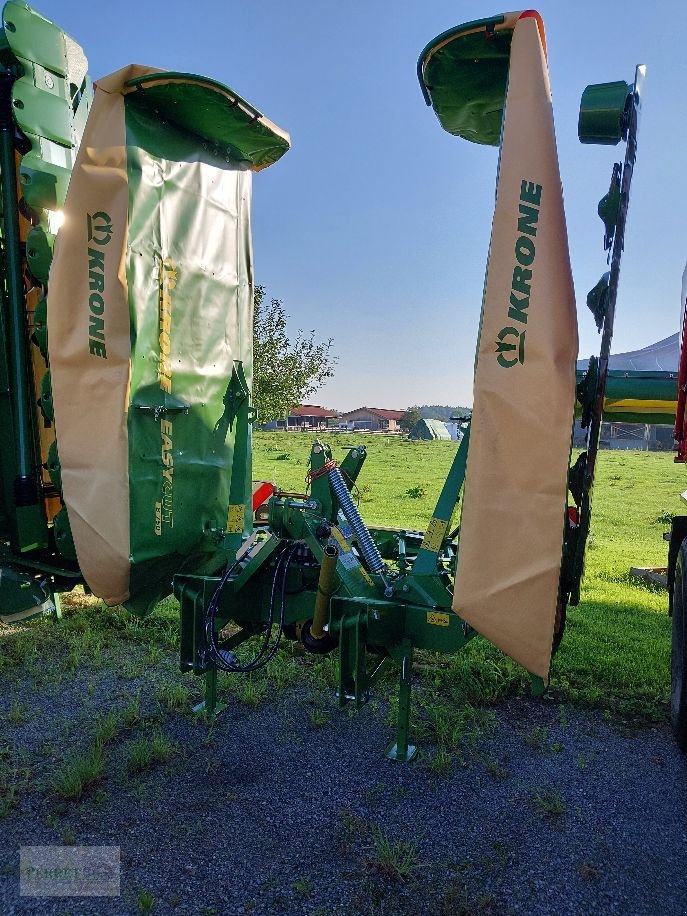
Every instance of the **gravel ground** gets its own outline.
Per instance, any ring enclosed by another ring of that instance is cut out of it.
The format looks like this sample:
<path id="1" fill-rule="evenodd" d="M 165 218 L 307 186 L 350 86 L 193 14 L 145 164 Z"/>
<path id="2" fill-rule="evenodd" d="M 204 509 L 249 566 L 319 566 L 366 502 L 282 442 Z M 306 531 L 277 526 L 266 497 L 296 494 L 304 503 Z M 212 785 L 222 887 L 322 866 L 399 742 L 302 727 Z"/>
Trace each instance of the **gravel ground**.
<path id="1" fill-rule="evenodd" d="M 391 735 L 383 703 L 351 716 L 330 704 L 329 719 L 314 728 L 308 696 L 297 689 L 278 702 L 266 702 L 253 709 L 232 705 L 210 729 L 202 720 L 175 712 L 164 717 L 160 727 L 178 748 L 172 760 L 134 778 L 125 776 L 126 736 L 108 746 L 106 776 L 101 788 L 78 802 L 60 806 L 44 789 L 27 787 L 0 825 L 0 913 L 5 914 L 256 914 L 535 914 L 687 914 L 687 764 L 664 727 L 623 732 L 598 714 L 565 708 L 552 701 L 514 700 L 495 709 L 463 762 L 454 761 L 446 773 L 435 773 L 425 757 L 408 766 L 386 761 L 382 748 Z M 94 710 L 119 705 L 136 684 L 125 687 L 106 670 L 69 679 L 66 685 L 43 691 L 25 723 L 12 726 L 2 719 L 3 739 L 29 754 L 45 777 L 91 727 Z M 121 846 L 122 877 L 120 898 L 19 898 L 18 888 L 19 845 L 72 844 Z M 410 844 L 391 852 L 394 864 L 407 852 L 407 876 L 399 879 L 383 856 L 383 838 Z M 12 696 L 31 696 L 19 679 L 0 702 L 6 715 Z"/>

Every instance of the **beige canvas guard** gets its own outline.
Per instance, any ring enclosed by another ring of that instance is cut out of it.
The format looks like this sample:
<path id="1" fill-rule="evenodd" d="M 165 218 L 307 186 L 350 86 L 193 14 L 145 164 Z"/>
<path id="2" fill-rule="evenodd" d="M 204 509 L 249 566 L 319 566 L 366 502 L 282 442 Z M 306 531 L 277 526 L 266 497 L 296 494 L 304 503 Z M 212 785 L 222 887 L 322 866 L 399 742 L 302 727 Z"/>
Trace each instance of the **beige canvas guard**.
<path id="1" fill-rule="evenodd" d="M 126 261 L 128 193 L 124 100 L 121 90 L 127 80 L 155 71 L 151 68 L 132 65 L 99 81 L 69 186 L 49 280 L 48 326 L 55 423 L 59 444 L 63 491 L 81 572 L 92 591 L 112 606 L 129 598 L 129 501 L 127 420 L 131 353 Z M 106 343 L 99 349 L 96 337 L 89 334 L 90 317 L 103 319 L 107 330 Z"/>
<path id="2" fill-rule="evenodd" d="M 571 433 L 575 394 L 575 362 L 578 350 L 576 315 L 546 59 L 537 19 L 530 15 L 516 22 L 512 42 L 497 190 L 474 381 L 474 404 L 461 525 L 461 537 L 453 609 L 468 623 L 531 672 L 546 679 L 549 671 L 562 551 Z"/>

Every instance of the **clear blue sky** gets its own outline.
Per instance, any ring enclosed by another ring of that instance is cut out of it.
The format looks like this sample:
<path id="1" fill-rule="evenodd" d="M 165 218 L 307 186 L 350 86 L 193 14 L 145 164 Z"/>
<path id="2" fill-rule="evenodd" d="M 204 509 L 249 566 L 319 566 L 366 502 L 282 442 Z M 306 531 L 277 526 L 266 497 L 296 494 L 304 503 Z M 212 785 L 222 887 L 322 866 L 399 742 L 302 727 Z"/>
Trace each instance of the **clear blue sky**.
<path id="1" fill-rule="evenodd" d="M 497 150 L 476 146 L 446 135 L 422 99 L 415 73 L 418 52 L 439 32 L 465 21 L 503 12 L 502 7 L 444 0 L 351 0 L 345 3 L 299 0 L 232 3 L 227 0 L 119 0 L 115 3 L 37 0 L 36 8 L 60 24 L 85 48 L 94 78 L 132 62 L 208 75 L 231 86 L 292 135 L 292 150 L 273 167 L 255 176 L 253 222 L 256 281 L 285 302 L 292 330 L 315 328 L 321 337 L 333 337 L 339 360 L 335 379 L 310 400 L 343 410 L 362 405 L 403 408 L 413 403 L 469 404 L 472 399 L 472 369 L 493 202 Z M 648 65 L 645 103 L 616 320 L 615 352 L 640 347 L 677 331 L 681 276 L 687 256 L 687 68 L 684 51 L 687 11 L 684 0 L 657 3 L 542 0 L 538 5 L 547 29 L 550 71 L 574 278 L 579 308 L 581 357 L 598 350 L 598 338 L 584 298 L 606 268 L 596 204 L 607 189 L 612 165 L 621 148 L 581 146 L 576 135 L 579 98 L 586 83 L 633 78 L 636 63 Z"/>

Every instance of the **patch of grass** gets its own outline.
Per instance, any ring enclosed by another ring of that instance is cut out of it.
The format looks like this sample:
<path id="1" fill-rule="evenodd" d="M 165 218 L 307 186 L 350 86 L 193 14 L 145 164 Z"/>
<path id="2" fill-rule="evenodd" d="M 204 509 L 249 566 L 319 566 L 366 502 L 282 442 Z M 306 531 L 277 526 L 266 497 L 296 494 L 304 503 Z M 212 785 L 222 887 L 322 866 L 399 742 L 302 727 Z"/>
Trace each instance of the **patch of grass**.
<path id="1" fill-rule="evenodd" d="M 532 749 L 542 753 L 547 752 L 550 746 L 549 741 L 549 729 L 546 727 L 534 727 L 525 734 L 524 739 L 525 744 Z"/>
<path id="2" fill-rule="evenodd" d="M 141 772 L 159 763 L 168 762 L 175 750 L 174 745 L 162 733 L 158 732 L 150 736 L 143 736 L 134 740 L 128 745 L 126 753 L 126 766 L 129 773 Z"/>
<path id="3" fill-rule="evenodd" d="M 140 709 L 140 696 L 137 695 L 131 699 L 127 705 L 121 712 L 121 718 L 125 728 L 133 728 L 141 724 L 143 720 Z"/>
<path id="4" fill-rule="evenodd" d="M 425 764 L 428 770 L 434 775 L 438 777 L 444 777 L 448 775 L 452 768 L 453 764 L 453 757 L 446 748 L 440 747 L 428 757 Z"/>
<path id="5" fill-rule="evenodd" d="M 128 681 L 140 678 L 144 673 L 145 669 L 145 665 L 143 661 L 130 656 L 126 656 L 117 663 L 116 670 L 119 677 Z"/>
<path id="6" fill-rule="evenodd" d="M 363 483 L 362 485 L 358 486 L 356 484 L 356 488 L 359 495 L 359 501 L 365 503 L 370 503 L 374 502 L 374 491 L 372 487 L 368 484 Z"/>
<path id="7" fill-rule="evenodd" d="M 148 650 L 147 656 L 147 660 L 148 664 L 152 665 L 156 665 L 164 658 L 164 654 L 162 650 L 156 645 L 151 645 Z"/>
<path id="8" fill-rule="evenodd" d="M 71 754 L 64 761 L 55 771 L 50 780 L 50 786 L 55 795 L 65 800 L 79 801 L 87 790 L 101 781 L 104 773 L 105 759 L 102 745 L 95 743 L 84 751 Z"/>
<path id="9" fill-rule="evenodd" d="M 265 680 L 257 678 L 252 675 L 238 675 L 233 683 L 233 688 L 232 692 L 238 701 L 246 706 L 255 707 L 259 705 L 266 699 L 268 692 L 268 684 Z"/>
<path id="10" fill-rule="evenodd" d="M 654 523 L 665 525 L 670 525 L 675 517 L 675 513 L 674 512 L 664 509 L 654 518 Z"/>
<path id="11" fill-rule="evenodd" d="M 26 712 L 26 708 L 22 702 L 18 700 L 14 700 L 7 715 L 7 721 L 14 726 L 18 726 L 25 723 L 27 721 Z"/>
<path id="12" fill-rule="evenodd" d="M 104 746 L 110 743 L 121 731 L 125 727 L 121 711 L 113 710 L 103 713 L 99 713 L 96 715 L 93 727 L 93 736 L 97 745 Z"/>
<path id="13" fill-rule="evenodd" d="M 391 840 L 381 828 L 375 828 L 372 837 L 372 846 L 370 854 L 364 864 L 365 871 L 370 874 L 375 874 L 391 880 L 405 880 L 412 876 L 420 867 L 416 843 L 404 840 Z"/>
<path id="14" fill-rule="evenodd" d="M 491 754 L 487 753 L 477 753 L 477 758 L 482 764 L 489 775 L 498 780 L 502 780 L 508 778 L 510 774 L 507 768 Z"/>
<path id="15" fill-rule="evenodd" d="M 561 823 L 567 811 L 567 805 L 559 792 L 553 789 L 533 789 L 530 794 L 531 803 L 535 811 L 544 819 L 555 824 Z"/>
<path id="16" fill-rule="evenodd" d="M 165 683 L 159 687 L 157 694 L 158 701 L 162 707 L 172 711 L 187 710 L 190 706 L 190 692 L 184 684 L 178 683 Z"/>
<path id="17" fill-rule="evenodd" d="M 295 892 L 304 897 L 310 897 L 312 893 L 312 883 L 306 878 L 300 878 L 293 882 L 291 886 Z"/>
<path id="18" fill-rule="evenodd" d="M 489 894 L 471 895 L 466 881 L 459 881 L 450 885 L 438 900 L 437 916 L 500 916 L 507 911 L 494 895 Z"/>
<path id="19" fill-rule="evenodd" d="M 0 820 L 8 815 L 17 802 L 18 795 L 16 785 L 12 782 L 6 782 L 4 778 L 0 780 Z"/>
<path id="20" fill-rule="evenodd" d="M 324 727 L 330 723 L 330 716 L 328 712 L 325 708 L 316 705 L 310 712 L 309 720 L 311 727 L 318 729 Z"/>
<path id="21" fill-rule="evenodd" d="M 153 895 L 149 892 L 145 890 L 140 890 L 137 896 L 136 903 L 138 912 L 142 914 L 150 914 L 153 910 L 155 902 Z"/>
<path id="22" fill-rule="evenodd" d="M 340 826 L 338 832 L 339 849 L 342 855 L 346 855 L 350 853 L 354 845 L 363 837 L 368 837 L 373 827 L 371 823 L 348 809 L 343 809 L 339 812 Z"/>
<path id="23" fill-rule="evenodd" d="M 427 491 L 425 487 L 420 485 L 416 485 L 409 488 L 404 492 L 406 496 L 412 499 L 419 499 L 423 498 L 427 495 Z"/>
<path id="24" fill-rule="evenodd" d="M 475 753 L 479 739 L 484 735 L 491 735 L 495 720 L 492 712 L 468 704 L 462 705 L 443 703 L 429 690 L 426 696 L 419 698 L 418 702 L 420 715 L 416 717 L 421 741 L 434 744 L 438 746 L 435 756 L 441 751 L 446 752 L 439 756 L 437 766 L 441 767 L 446 765 L 446 754 L 456 758 L 461 765 L 466 765 L 468 755 Z M 395 717 L 396 698 L 392 697 L 390 705 L 390 713 Z"/>
<path id="25" fill-rule="evenodd" d="M 302 681 L 303 677 L 303 667 L 300 659 L 294 653 L 301 643 L 283 642 L 281 647 L 272 660 L 267 670 L 267 677 L 277 691 L 281 692 Z"/>
<path id="26" fill-rule="evenodd" d="M 350 810 L 344 809 L 339 812 L 342 825 L 342 829 L 347 833 L 353 835 L 359 835 L 368 833 L 370 829 L 370 825 L 368 821 L 360 817 Z"/>

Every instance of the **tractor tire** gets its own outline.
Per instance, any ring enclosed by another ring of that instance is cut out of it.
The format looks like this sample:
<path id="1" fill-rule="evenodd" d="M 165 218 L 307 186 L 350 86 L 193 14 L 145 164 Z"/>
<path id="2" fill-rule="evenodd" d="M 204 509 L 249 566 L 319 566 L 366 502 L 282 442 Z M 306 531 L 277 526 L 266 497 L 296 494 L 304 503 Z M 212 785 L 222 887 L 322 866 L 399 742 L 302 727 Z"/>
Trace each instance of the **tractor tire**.
<path id="1" fill-rule="evenodd" d="M 687 753 L 687 538 L 681 544 L 676 560 L 673 602 L 672 625 L 671 670 L 671 721 L 674 734 L 680 748 Z"/>

